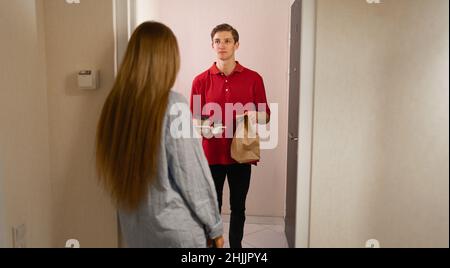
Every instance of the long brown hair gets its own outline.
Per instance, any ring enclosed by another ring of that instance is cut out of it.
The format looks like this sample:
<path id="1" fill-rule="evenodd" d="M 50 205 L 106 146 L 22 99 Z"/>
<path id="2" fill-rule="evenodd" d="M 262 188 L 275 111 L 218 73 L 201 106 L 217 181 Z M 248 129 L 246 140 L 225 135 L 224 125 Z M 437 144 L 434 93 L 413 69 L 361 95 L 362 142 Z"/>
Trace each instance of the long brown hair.
<path id="1" fill-rule="evenodd" d="M 135 30 L 129 42 L 126 53 L 112 89 L 104 105 L 98 125 L 96 141 L 96 161 L 99 180 L 103 183 L 117 207 L 129 210 L 137 209 L 148 193 L 148 188 L 155 177 L 164 117 L 168 103 L 169 93 L 175 82 L 180 65 L 178 44 L 173 32 L 166 26 L 157 22 L 145 22 Z"/>

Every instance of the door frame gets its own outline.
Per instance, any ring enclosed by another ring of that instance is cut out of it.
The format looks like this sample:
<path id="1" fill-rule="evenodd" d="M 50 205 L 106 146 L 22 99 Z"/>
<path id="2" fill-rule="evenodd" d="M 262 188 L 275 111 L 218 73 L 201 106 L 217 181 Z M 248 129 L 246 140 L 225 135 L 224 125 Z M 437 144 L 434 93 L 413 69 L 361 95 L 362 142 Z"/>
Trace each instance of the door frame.
<path id="1" fill-rule="evenodd" d="M 299 137 L 297 165 L 297 191 L 295 239 L 295 248 L 307 248 L 311 247 L 310 227 L 311 219 L 311 201 L 312 179 L 313 136 L 314 106 L 315 72 L 316 38 L 316 0 L 302 0 L 301 23 L 301 36 L 300 71 L 300 75 L 299 126 Z"/>
<path id="2" fill-rule="evenodd" d="M 114 76 L 116 76 L 127 47 L 129 38 L 131 37 L 132 32 L 132 25 L 134 25 L 135 4 L 135 0 L 111 0 L 113 8 L 113 19 L 114 45 Z M 118 238 L 118 248 L 125 248 L 126 245 L 123 239 L 122 234 L 120 227 L 120 223 L 118 213 L 116 213 L 117 228 Z"/>
<path id="3" fill-rule="evenodd" d="M 128 41 L 134 29 L 135 21 L 135 13 L 136 0 L 111 0 L 113 5 L 113 18 L 114 40 L 114 64 L 115 76 L 125 53 L 127 47 Z"/>

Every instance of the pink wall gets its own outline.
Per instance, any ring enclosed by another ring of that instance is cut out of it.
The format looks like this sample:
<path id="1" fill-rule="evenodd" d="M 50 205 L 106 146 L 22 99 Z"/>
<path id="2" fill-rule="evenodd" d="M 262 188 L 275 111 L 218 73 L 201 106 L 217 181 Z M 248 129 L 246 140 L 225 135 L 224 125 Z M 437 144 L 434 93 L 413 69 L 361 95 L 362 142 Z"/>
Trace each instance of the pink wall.
<path id="1" fill-rule="evenodd" d="M 253 169 L 252 182 L 247 204 L 248 215 L 267 216 L 285 216 L 286 161 L 287 143 L 288 73 L 290 5 L 291 1 L 287 0 L 250 0 L 242 1 L 238 0 L 220 1 L 194 0 L 187 1 L 179 0 L 138 0 L 137 5 L 137 23 L 152 19 L 160 21 L 172 28 L 179 40 L 182 59 L 180 74 L 174 89 L 189 98 L 193 78 L 198 74 L 211 66 L 215 59 L 211 46 L 210 33 L 213 27 L 222 23 L 228 23 L 235 27 L 240 33 L 240 48 L 237 54 L 237 60 L 245 66 L 256 71 L 263 76 L 269 103 L 278 103 L 279 109 L 278 116 L 272 120 L 278 119 L 278 144 L 275 149 L 262 151 L 262 163 Z M 224 211 L 228 212 L 228 204 L 224 201 Z"/>

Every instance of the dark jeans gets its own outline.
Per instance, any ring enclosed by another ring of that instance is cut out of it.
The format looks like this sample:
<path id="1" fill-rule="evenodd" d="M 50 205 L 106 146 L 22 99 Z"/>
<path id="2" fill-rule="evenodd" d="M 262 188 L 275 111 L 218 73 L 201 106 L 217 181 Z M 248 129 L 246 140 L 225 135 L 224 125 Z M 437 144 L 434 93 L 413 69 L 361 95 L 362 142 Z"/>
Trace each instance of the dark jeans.
<path id="1" fill-rule="evenodd" d="M 245 207 L 246 199 L 250 184 L 251 170 L 251 164 L 234 164 L 232 165 L 211 165 L 210 167 L 217 193 L 218 202 L 220 212 L 222 207 L 222 197 L 225 178 L 227 176 L 230 193 L 230 205 L 231 209 L 230 226 L 229 234 L 230 248 L 242 248 L 241 242 L 243 238 L 245 219 Z"/>

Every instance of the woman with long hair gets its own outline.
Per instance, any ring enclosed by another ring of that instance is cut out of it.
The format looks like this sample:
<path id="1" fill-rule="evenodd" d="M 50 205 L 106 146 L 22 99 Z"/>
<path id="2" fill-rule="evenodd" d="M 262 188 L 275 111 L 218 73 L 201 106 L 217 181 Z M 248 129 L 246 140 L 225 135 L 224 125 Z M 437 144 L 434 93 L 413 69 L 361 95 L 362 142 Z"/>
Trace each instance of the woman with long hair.
<path id="1" fill-rule="evenodd" d="M 170 129 L 171 124 L 176 118 L 168 112 L 173 105 L 188 105 L 186 99 L 181 95 L 172 91 L 180 65 L 179 50 L 176 38 L 168 27 L 158 22 L 145 22 L 135 30 L 129 42 L 126 53 L 112 89 L 103 107 L 97 130 L 96 157 L 99 178 L 118 209 L 120 227 L 127 247 L 207 247 L 207 241 L 214 241 L 217 247 L 223 247 L 223 226 L 218 207 L 215 190 L 208 164 L 198 138 L 172 137 Z M 191 120 L 189 127 L 193 128 Z"/>

